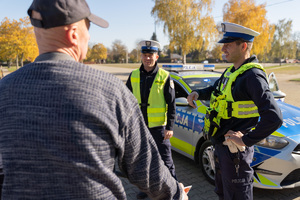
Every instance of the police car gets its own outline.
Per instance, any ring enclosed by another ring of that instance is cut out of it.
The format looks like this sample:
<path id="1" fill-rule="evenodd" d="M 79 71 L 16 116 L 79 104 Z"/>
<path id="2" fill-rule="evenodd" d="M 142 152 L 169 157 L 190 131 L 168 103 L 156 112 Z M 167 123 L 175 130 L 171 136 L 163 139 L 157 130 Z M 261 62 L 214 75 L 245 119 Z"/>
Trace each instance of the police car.
<path id="1" fill-rule="evenodd" d="M 209 101 L 205 100 L 198 100 L 194 102 L 198 107 L 195 109 L 188 105 L 186 97 L 190 94 L 192 90 L 204 88 L 213 85 L 216 80 L 221 76 L 221 73 L 214 71 L 214 65 L 203 64 L 201 65 L 163 65 L 163 69 L 170 71 L 171 78 L 174 82 L 176 98 L 176 117 L 173 137 L 171 139 L 172 149 L 177 152 L 187 157 L 192 159 L 199 164 L 202 171 L 209 182 L 214 184 L 214 158 L 213 153 L 214 149 L 210 141 L 204 140 L 202 130 L 204 123 L 204 118 Z M 254 186 L 259 188 L 272 189 L 294 188 L 300 186 L 300 108 L 288 104 L 284 102 L 285 94 L 279 90 L 275 75 L 272 72 L 269 76 L 269 82 L 270 88 L 282 112 L 284 120 L 283 125 L 275 132 L 267 138 L 261 141 L 255 145 L 255 152 L 253 161 L 251 165 L 255 171 L 254 174 Z"/>

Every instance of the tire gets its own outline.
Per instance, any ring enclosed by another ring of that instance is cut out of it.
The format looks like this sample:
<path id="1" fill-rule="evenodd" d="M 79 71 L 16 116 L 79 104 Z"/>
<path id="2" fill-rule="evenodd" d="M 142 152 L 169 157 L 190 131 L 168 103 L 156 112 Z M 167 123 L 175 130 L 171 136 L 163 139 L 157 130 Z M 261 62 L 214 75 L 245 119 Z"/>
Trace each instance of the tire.
<path id="1" fill-rule="evenodd" d="M 214 148 L 211 142 L 212 141 L 206 140 L 201 146 L 199 153 L 199 161 L 200 167 L 207 181 L 213 185 L 215 184 L 215 171 L 214 152 Z"/>

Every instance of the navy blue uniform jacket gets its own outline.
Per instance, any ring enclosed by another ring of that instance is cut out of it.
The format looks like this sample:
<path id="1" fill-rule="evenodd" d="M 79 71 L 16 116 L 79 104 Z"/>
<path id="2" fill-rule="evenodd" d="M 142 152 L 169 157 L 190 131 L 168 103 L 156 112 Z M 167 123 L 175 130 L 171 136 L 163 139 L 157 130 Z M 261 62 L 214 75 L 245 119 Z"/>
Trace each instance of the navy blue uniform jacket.
<path id="1" fill-rule="evenodd" d="M 235 101 L 252 100 L 258 108 L 258 111 L 260 115 L 260 119 L 257 117 L 254 118 L 240 119 L 232 117 L 231 119 L 226 120 L 222 119 L 220 124 L 221 128 L 217 131 L 215 136 L 211 138 L 211 139 L 214 144 L 218 143 L 222 143 L 224 140 L 224 135 L 230 130 L 243 132 L 245 134 L 242 139 L 246 146 L 251 146 L 263 139 L 271 134 L 281 126 L 283 120 L 282 118 L 282 114 L 274 98 L 272 93 L 269 88 L 267 79 L 265 73 L 261 70 L 257 68 L 253 68 L 248 70 L 242 74 L 238 76 L 232 86 L 232 94 Z M 219 80 L 218 79 L 214 85 L 208 88 L 201 90 L 197 90 L 199 95 L 199 99 L 210 99 L 211 94 L 216 88 L 219 81 L 223 78 L 224 72 Z M 243 63 L 245 64 L 251 62 L 258 62 L 256 56 L 252 56 Z M 234 67 L 232 72 L 236 71 Z M 255 127 L 252 131 L 251 129 Z"/>

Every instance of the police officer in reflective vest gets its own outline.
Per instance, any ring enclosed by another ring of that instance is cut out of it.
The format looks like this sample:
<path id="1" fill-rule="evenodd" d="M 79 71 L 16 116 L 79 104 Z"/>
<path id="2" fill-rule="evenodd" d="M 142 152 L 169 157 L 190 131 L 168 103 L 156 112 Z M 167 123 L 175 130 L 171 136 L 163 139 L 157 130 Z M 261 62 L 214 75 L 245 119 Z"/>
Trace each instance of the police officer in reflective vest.
<path id="1" fill-rule="evenodd" d="M 146 123 L 156 143 L 162 159 L 174 178 L 176 178 L 175 172 L 175 168 L 172 157 L 170 139 L 173 135 L 173 127 L 175 119 L 175 95 L 174 84 L 170 77 L 169 72 L 166 71 L 158 67 L 157 62 L 160 45 L 158 42 L 150 40 L 144 40 L 139 43 L 141 47 L 141 56 L 142 64 L 140 68 L 133 71 L 132 72 L 129 77 L 126 84 L 129 89 L 137 99 Z M 147 195 L 140 192 L 137 196 L 138 199 L 142 199 L 147 197 Z"/>
<path id="2" fill-rule="evenodd" d="M 212 142 L 215 148 L 215 191 L 220 199 L 231 200 L 253 200 L 253 169 L 249 166 L 253 159 L 254 149 L 254 144 L 267 137 L 282 125 L 282 114 L 269 88 L 266 73 L 264 69 L 258 62 L 256 56 L 250 56 L 250 52 L 253 43 L 254 37 L 259 35 L 259 33 L 246 27 L 231 23 L 222 23 L 222 27 L 224 34 L 219 43 L 223 43 L 222 49 L 229 63 L 233 63 L 211 87 L 192 92 L 188 97 L 188 101 L 191 106 L 195 108 L 192 100 L 203 99 L 210 99 L 210 106 L 207 110 L 203 132 Z"/>

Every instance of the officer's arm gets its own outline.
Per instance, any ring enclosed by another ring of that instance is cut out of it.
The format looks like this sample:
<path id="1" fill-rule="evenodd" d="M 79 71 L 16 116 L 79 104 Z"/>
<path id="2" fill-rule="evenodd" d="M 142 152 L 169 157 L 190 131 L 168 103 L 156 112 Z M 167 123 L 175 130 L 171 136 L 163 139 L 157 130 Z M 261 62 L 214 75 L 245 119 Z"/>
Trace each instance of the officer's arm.
<path id="1" fill-rule="evenodd" d="M 161 159 L 157 146 L 147 127 L 144 122 L 142 114 L 136 100 L 134 100 L 132 95 L 124 95 L 124 99 L 122 101 L 129 106 L 124 107 L 124 112 L 121 116 L 127 117 L 126 122 L 120 129 L 120 134 L 119 138 L 115 138 L 119 141 L 123 139 L 124 140 L 121 144 L 125 146 L 118 149 L 119 167 L 124 174 L 126 174 L 130 182 L 138 187 L 141 191 L 146 192 L 151 199 L 181 199 L 184 194 L 182 187 L 171 175 Z"/>
<path id="2" fill-rule="evenodd" d="M 198 94 L 198 100 L 209 100 L 211 96 L 212 91 L 213 93 L 214 87 L 212 86 L 199 90 L 195 90 L 191 92 L 197 92 Z"/>
<path id="3" fill-rule="evenodd" d="M 173 130 L 174 122 L 175 122 L 175 118 L 176 114 L 175 115 L 176 110 L 175 97 L 175 91 L 174 84 L 169 76 L 164 87 L 164 94 L 167 105 L 168 103 L 167 117 L 167 121 L 166 130 Z"/>
<path id="4" fill-rule="evenodd" d="M 213 84 L 215 85 L 202 89 L 198 90 L 194 90 L 187 96 L 187 100 L 190 106 L 193 106 L 191 107 L 196 108 L 194 101 L 199 100 L 210 100 L 212 92 L 216 89 L 219 83 L 220 79 L 219 79 Z"/>
<path id="5" fill-rule="evenodd" d="M 126 85 L 128 89 L 132 92 L 131 78 L 131 74 L 132 74 L 131 72 L 127 80 Z"/>
<path id="6" fill-rule="evenodd" d="M 248 146 L 251 146 L 270 135 L 281 126 L 283 120 L 282 118 L 282 114 L 274 98 L 272 93 L 269 88 L 267 80 L 264 73 L 258 69 L 253 70 L 257 74 L 250 74 L 246 84 L 252 87 L 245 87 L 249 95 L 255 104 L 258 108 L 258 111 L 260 115 L 260 119 L 256 126 L 254 130 L 250 132 L 242 138 L 243 142 Z"/>

